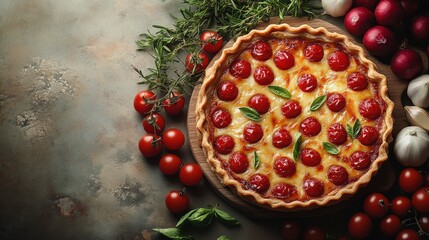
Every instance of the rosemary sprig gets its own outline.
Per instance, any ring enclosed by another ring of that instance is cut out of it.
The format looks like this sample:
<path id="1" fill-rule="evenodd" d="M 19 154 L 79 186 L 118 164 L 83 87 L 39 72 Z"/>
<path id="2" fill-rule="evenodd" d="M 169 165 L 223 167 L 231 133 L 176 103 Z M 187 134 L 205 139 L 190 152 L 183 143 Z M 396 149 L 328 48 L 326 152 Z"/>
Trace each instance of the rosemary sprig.
<path id="1" fill-rule="evenodd" d="M 286 14 L 296 17 L 308 16 L 310 18 L 316 16 L 317 8 L 311 5 L 311 0 L 251 0 L 247 1 L 239 0 L 183 0 L 184 7 L 180 8 L 181 17 L 174 17 L 175 22 L 172 27 L 167 27 L 156 25 L 152 26 L 156 29 L 155 33 L 149 32 L 141 34 L 141 38 L 136 42 L 140 50 L 149 51 L 154 60 L 154 67 L 148 68 L 144 73 L 136 67 L 133 67 L 143 80 L 139 84 L 146 84 L 148 89 L 160 92 L 163 96 L 153 101 L 155 107 L 153 112 L 159 112 L 162 101 L 173 96 L 172 91 L 176 90 L 186 95 L 190 93 L 193 88 L 198 82 L 203 73 L 194 71 L 190 73 L 184 71 L 180 73 L 178 69 L 172 70 L 174 64 L 179 63 L 184 64 L 180 54 L 184 52 L 197 56 L 202 51 L 203 44 L 198 37 L 204 29 L 212 29 L 222 35 L 225 41 L 247 32 L 253 28 L 261 21 L 267 21 L 272 17 L 278 16 L 282 20 Z M 191 62 L 195 65 L 202 61 L 197 57 L 191 59 Z M 172 72 L 176 74 L 168 74 Z"/>

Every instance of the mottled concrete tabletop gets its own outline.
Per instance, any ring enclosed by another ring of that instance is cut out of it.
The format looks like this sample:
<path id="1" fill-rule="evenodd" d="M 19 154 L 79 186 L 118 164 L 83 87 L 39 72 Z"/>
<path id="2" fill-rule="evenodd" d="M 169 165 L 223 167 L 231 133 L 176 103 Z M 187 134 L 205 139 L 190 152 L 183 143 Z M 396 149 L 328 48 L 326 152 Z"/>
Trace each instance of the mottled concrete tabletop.
<path id="1" fill-rule="evenodd" d="M 159 239 L 158 235 L 149 230 L 155 227 L 173 227 L 178 218 L 168 212 L 164 204 L 164 197 L 169 190 L 182 188 L 177 178 L 167 178 L 161 174 L 156 162 L 149 162 L 142 157 L 137 147 L 138 140 L 143 133 L 140 117 L 134 110 L 132 104 L 134 96 L 143 86 L 135 84 L 140 80 L 130 65 L 142 68 L 153 64 L 149 54 L 136 51 L 135 39 L 154 24 L 169 25 L 173 22 L 168 13 L 177 13 L 179 1 L 171 0 L 79 0 L 67 1 L 45 0 L 1 0 L 0 5 L 0 220 L 0 239 Z M 192 208 L 219 203 L 221 208 L 231 213 L 241 222 L 241 226 L 232 229 L 215 222 L 211 227 L 189 232 L 200 239 L 215 239 L 222 234 L 237 239 L 279 239 L 279 220 L 272 221 L 251 219 L 229 205 L 216 195 L 205 181 L 189 192 Z M 167 118 L 168 125 L 179 127 L 185 131 L 186 113 L 177 119 Z M 184 162 L 194 162 L 188 146 L 179 152 Z"/>

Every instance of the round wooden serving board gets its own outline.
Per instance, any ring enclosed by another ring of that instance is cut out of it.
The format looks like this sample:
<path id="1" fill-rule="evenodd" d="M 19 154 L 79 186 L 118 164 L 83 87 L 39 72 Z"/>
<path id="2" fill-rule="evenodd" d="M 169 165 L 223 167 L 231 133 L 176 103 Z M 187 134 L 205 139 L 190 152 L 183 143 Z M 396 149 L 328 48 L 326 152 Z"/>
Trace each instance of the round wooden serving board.
<path id="1" fill-rule="evenodd" d="M 196 124 L 195 107 L 197 100 L 200 86 L 196 86 L 191 97 L 189 106 L 187 123 L 190 146 L 194 157 L 201 167 L 207 179 L 213 187 L 216 192 L 229 203 L 241 210 L 245 214 L 251 217 L 259 218 L 276 217 L 303 217 L 327 214 L 348 205 L 352 204 L 352 199 L 346 200 L 338 204 L 312 210 L 295 212 L 288 212 L 272 210 L 272 211 L 266 209 L 252 204 L 242 199 L 227 187 L 224 186 L 210 168 L 209 164 L 206 161 L 206 157 L 200 145 Z M 407 86 L 407 82 L 399 80 L 391 71 L 390 66 L 382 63 L 366 52 L 366 56 L 376 64 L 379 71 L 387 77 L 390 97 L 395 104 L 393 115 L 395 120 L 393 132 L 394 137 L 402 128 L 406 126 L 405 115 L 401 101 L 401 96 Z M 378 173 L 368 185 L 356 194 L 363 195 L 373 191 L 377 191 L 382 192 L 388 190 L 393 184 L 395 180 L 395 176 L 391 165 L 388 160 L 380 169 Z M 309 20 L 305 18 L 293 18 L 287 17 L 280 23 L 286 23 L 292 26 L 299 26 L 303 24 L 307 24 L 315 28 L 320 27 L 324 27 L 331 32 L 335 32 L 349 36 L 354 44 L 361 45 L 349 33 L 330 23 L 320 19 Z M 281 22 L 277 19 L 273 19 L 269 22 L 260 24 L 257 28 L 264 28 L 270 24 Z M 220 57 L 221 51 L 212 59 L 210 66 L 214 61 Z M 234 42 L 230 41 L 223 47 L 228 49 Z"/>

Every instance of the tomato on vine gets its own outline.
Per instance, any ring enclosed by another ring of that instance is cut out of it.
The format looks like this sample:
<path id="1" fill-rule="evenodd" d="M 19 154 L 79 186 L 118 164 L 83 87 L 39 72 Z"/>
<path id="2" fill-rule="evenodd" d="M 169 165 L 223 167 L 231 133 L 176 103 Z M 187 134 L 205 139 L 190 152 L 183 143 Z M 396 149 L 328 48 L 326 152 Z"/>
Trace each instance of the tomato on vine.
<path id="1" fill-rule="evenodd" d="M 396 196 L 391 202 L 391 206 L 390 208 L 392 212 L 393 213 L 398 216 L 400 217 L 404 217 L 408 215 L 410 213 L 412 206 L 411 200 L 408 198 L 404 196 Z"/>
<path id="2" fill-rule="evenodd" d="M 180 158 L 177 155 L 173 154 L 166 154 L 162 156 L 159 162 L 159 167 L 162 173 L 166 175 L 171 175 L 176 174 L 179 170 L 181 166 L 182 162 Z"/>
<path id="3" fill-rule="evenodd" d="M 198 164 L 192 163 L 188 163 L 183 165 L 181 169 L 180 168 L 179 178 L 182 183 L 187 186 L 194 186 L 198 184 L 202 179 L 203 173 L 200 166 Z"/>
<path id="4" fill-rule="evenodd" d="M 420 238 L 417 232 L 411 229 L 405 229 L 401 231 L 396 235 L 396 236 L 395 240 L 419 240 Z"/>
<path id="5" fill-rule="evenodd" d="M 163 145 L 161 140 L 159 136 L 155 134 L 149 134 L 144 134 L 140 139 L 138 144 L 140 152 L 146 157 L 154 157 L 158 155 L 162 150 Z"/>
<path id="6" fill-rule="evenodd" d="M 190 202 L 188 197 L 184 192 L 176 190 L 173 190 L 168 193 L 165 198 L 165 204 L 169 210 L 173 213 L 177 214 L 185 212 L 189 207 L 189 202 Z"/>
<path id="7" fill-rule="evenodd" d="M 173 92 L 171 96 L 163 101 L 163 106 L 164 110 L 168 115 L 173 116 L 178 114 L 183 110 L 184 106 L 185 103 L 184 98 L 181 94 L 177 92 Z"/>
<path id="8" fill-rule="evenodd" d="M 163 116 L 161 114 L 157 113 L 153 113 L 145 117 L 142 122 L 144 130 L 148 133 L 150 133 L 161 134 L 165 128 L 165 120 Z"/>
<path id="9" fill-rule="evenodd" d="M 204 31 L 200 36 L 200 40 L 204 43 L 203 48 L 203 50 L 209 53 L 214 54 L 221 50 L 223 46 L 223 37 L 219 34 L 217 32 L 211 31 Z"/>
<path id="10" fill-rule="evenodd" d="M 155 93 L 149 90 L 144 90 L 142 91 L 141 91 L 135 96 L 134 101 L 134 106 L 135 110 L 141 114 L 147 115 L 152 109 L 154 105 L 150 102 L 156 100 L 156 96 Z"/>
<path id="11" fill-rule="evenodd" d="M 384 217 L 387 213 L 389 209 L 389 202 L 387 198 L 382 194 L 378 193 L 373 193 L 368 196 L 367 197 L 364 202 L 364 210 L 367 215 L 375 219 L 378 219 Z"/>
<path id="12" fill-rule="evenodd" d="M 194 73 L 199 72 L 205 69 L 208 65 L 210 60 L 209 61 L 209 56 L 203 52 L 202 52 L 197 55 L 196 57 L 194 53 L 189 53 L 186 57 L 185 64 L 186 68 L 189 73 Z"/>
<path id="13" fill-rule="evenodd" d="M 414 193 L 412 197 L 412 204 L 415 210 L 420 213 L 429 213 L 429 187 L 423 187 L 414 192 Z"/>
<path id="14" fill-rule="evenodd" d="M 173 151 L 178 150 L 184 145 L 185 141 L 185 137 L 182 131 L 178 129 L 174 128 L 169 128 L 171 129 L 168 129 L 163 133 L 162 140 L 166 148 Z"/>

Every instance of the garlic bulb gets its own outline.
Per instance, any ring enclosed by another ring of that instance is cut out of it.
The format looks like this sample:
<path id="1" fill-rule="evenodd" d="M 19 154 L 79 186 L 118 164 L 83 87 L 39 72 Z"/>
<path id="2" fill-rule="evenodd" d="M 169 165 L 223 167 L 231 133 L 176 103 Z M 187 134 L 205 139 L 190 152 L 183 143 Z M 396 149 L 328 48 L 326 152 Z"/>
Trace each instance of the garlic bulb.
<path id="1" fill-rule="evenodd" d="M 409 96 L 412 101 L 414 105 L 424 108 L 428 108 L 429 106 L 429 76 L 427 73 L 416 78 L 409 83 L 407 91 L 407 95 Z"/>
<path id="2" fill-rule="evenodd" d="M 423 165 L 429 157 L 429 134 L 423 129 L 419 127 L 415 126 L 410 126 L 402 129 L 398 134 L 395 141 L 394 148 L 394 153 L 398 162 L 405 166 L 409 166 L 416 167 Z"/>
<path id="3" fill-rule="evenodd" d="M 406 112 L 406 117 L 408 121 L 411 125 L 420 127 L 429 132 L 429 113 L 425 110 L 422 108 L 415 106 L 406 106 L 404 108 Z"/>
<path id="4" fill-rule="evenodd" d="M 353 0 L 321 0 L 322 6 L 326 13 L 332 16 L 333 17 L 337 17 L 344 16 L 350 8 L 352 4 Z"/>

